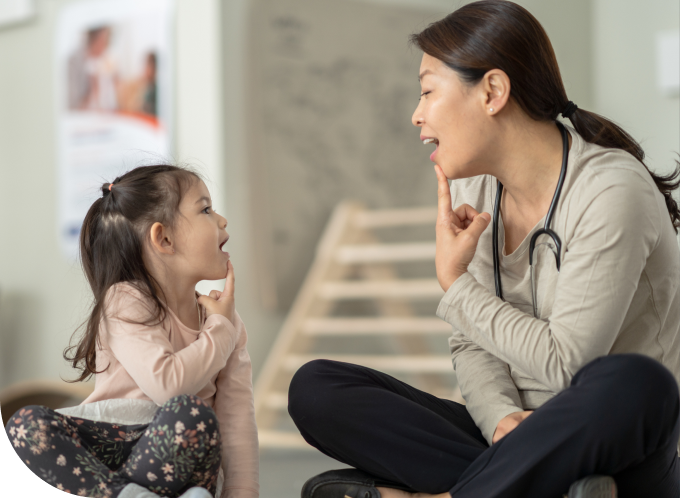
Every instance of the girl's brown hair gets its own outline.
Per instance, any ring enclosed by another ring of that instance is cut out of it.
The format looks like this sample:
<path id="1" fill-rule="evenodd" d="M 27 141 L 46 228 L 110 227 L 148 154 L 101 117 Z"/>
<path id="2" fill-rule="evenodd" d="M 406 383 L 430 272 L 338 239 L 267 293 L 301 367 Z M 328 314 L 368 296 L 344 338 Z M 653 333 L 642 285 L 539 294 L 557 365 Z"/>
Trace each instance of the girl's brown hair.
<path id="1" fill-rule="evenodd" d="M 91 313 L 84 325 L 84 331 L 77 343 L 64 351 L 64 358 L 80 371 L 80 375 L 75 381 L 82 381 L 97 373 L 96 366 L 96 349 L 99 342 L 99 330 L 101 321 L 105 318 L 105 299 L 110 287 L 121 282 L 128 282 L 142 293 L 156 308 L 147 323 L 161 323 L 168 312 L 160 287 L 144 265 L 143 254 L 144 244 L 152 224 L 159 222 L 168 227 L 173 227 L 178 216 L 180 201 L 188 189 L 200 178 L 198 174 L 188 169 L 170 165 L 155 165 L 135 168 L 112 182 L 103 184 L 101 197 L 92 204 L 84 220 L 80 235 L 80 254 L 83 268 L 94 296 Z"/>
<path id="2" fill-rule="evenodd" d="M 577 132 L 587 141 L 604 147 L 621 149 L 631 154 L 647 168 L 658 189 L 663 195 L 676 234 L 680 225 L 680 212 L 671 192 L 680 186 L 680 163 L 676 162 L 676 171 L 666 176 L 656 175 L 644 164 L 644 152 L 640 145 L 623 129 L 600 115 L 578 108 L 572 113 L 550 40 L 539 22 L 524 8 L 508 0 L 482 0 L 465 5 L 441 20 L 431 24 L 424 31 L 410 36 L 410 41 L 427 54 L 441 61 L 456 72 L 463 81 L 469 84 L 476 84 L 491 69 L 502 69 L 511 81 L 511 95 L 521 108 L 533 119 L 541 121 L 555 121 L 560 113 L 567 115 Z"/>

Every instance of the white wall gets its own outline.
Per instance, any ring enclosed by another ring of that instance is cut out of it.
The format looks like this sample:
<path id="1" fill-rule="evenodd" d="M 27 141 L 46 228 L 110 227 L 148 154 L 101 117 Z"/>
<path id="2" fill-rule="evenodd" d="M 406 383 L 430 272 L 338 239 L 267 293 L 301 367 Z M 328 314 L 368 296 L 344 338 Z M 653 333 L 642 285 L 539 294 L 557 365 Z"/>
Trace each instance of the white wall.
<path id="1" fill-rule="evenodd" d="M 0 30 L 0 183 L 0 339 L 0 386 L 16 380 L 35 377 L 53 378 L 68 374 L 60 355 L 75 327 L 80 321 L 89 298 L 85 281 L 78 265 L 65 261 L 58 250 L 56 210 L 56 144 L 54 130 L 53 54 L 55 23 L 59 8 L 69 2 L 62 0 L 44 0 L 37 3 L 38 16 L 30 22 Z"/>
<path id="2" fill-rule="evenodd" d="M 677 30 L 680 26 L 680 3 L 676 0 L 654 0 L 650 3 L 637 0 L 593 0 L 593 62 L 595 111 L 615 121 L 640 142 L 647 155 L 649 167 L 661 173 L 669 173 L 680 150 L 680 100 L 677 95 L 673 97 L 666 96 L 657 87 L 655 41 L 656 33 L 663 30 Z"/>

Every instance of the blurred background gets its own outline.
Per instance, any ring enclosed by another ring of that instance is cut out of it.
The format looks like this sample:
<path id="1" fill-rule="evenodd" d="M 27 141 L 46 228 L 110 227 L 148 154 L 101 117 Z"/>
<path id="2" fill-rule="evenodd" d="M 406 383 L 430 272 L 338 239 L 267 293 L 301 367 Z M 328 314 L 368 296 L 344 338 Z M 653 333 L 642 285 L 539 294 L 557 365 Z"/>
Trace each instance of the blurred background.
<path id="1" fill-rule="evenodd" d="M 0 401 L 4 417 L 10 403 L 21 404 L 36 397 L 47 405 L 74 405 L 91 387 L 65 384 L 74 374 L 61 355 L 89 310 L 91 295 L 78 262 L 75 243 L 81 218 L 106 181 L 139 164 L 167 161 L 192 165 L 206 176 L 216 209 L 229 219 L 229 250 L 237 275 L 237 308 L 248 329 L 254 379 L 258 382 L 258 422 L 262 431 L 262 496 L 295 497 L 306 478 L 341 464 L 304 447 L 285 415 L 285 389 L 291 373 L 304 359 L 332 355 L 373 364 L 403 379 L 454 399 L 459 396 L 447 353 L 446 330 L 433 316 L 440 293 L 431 286 L 434 275 L 432 243 L 436 182 L 428 157 L 432 148 L 423 147 L 410 120 L 419 96 L 418 71 L 421 53 L 407 44 L 408 36 L 468 2 L 445 0 L 0 0 Z M 678 82 L 680 3 L 676 0 L 518 0 L 539 20 L 553 43 L 569 98 L 582 108 L 600 113 L 623 126 L 645 149 L 650 169 L 670 173 L 680 147 L 680 112 Z M 396 280 L 410 285 L 404 295 L 386 294 L 379 284 Z M 395 337 L 389 327 L 399 328 L 399 315 L 415 322 Z M 200 283 L 202 293 L 221 283 Z M 375 280 L 373 287 L 356 287 Z"/>

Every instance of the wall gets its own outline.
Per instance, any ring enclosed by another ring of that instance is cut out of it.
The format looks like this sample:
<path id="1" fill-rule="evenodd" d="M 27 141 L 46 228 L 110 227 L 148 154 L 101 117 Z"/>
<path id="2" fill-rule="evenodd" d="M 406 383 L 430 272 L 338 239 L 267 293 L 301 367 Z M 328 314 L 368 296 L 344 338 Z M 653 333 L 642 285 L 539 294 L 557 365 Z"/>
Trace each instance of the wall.
<path id="1" fill-rule="evenodd" d="M 651 2 L 641 2 L 637 0 L 593 0 L 593 46 L 594 110 L 616 122 L 640 142 L 646 153 L 648 166 L 661 173 L 669 173 L 680 151 L 680 98 L 676 95 L 672 97 L 663 95 L 656 85 L 656 69 L 655 36 L 659 30 L 678 30 L 680 26 L 680 3 L 676 0 L 655 0 Z"/>
<path id="2" fill-rule="evenodd" d="M 0 348 L 0 386 L 25 378 L 42 377 L 54 378 L 68 373 L 60 354 L 81 318 L 89 299 L 84 279 L 78 265 L 64 260 L 58 248 L 56 210 L 56 151 L 53 84 L 53 40 L 58 9 L 69 2 L 65 0 L 37 2 L 38 15 L 33 21 L 0 31 L 0 127 L 0 330 L 2 334 Z"/>

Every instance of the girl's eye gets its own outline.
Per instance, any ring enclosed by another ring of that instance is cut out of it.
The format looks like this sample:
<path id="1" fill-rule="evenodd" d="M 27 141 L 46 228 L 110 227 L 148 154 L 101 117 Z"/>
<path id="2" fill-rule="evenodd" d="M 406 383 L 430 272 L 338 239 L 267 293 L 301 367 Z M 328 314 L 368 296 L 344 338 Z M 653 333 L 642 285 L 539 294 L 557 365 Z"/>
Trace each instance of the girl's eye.
<path id="1" fill-rule="evenodd" d="M 431 91 L 427 91 L 420 94 L 419 102 L 422 98 L 422 97 L 427 95 L 432 92 Z"/>
<path id="2" fill-rule="evenodd" d="M 209 206 L 205 208 L 201 211 L 204 212 L 202 213 L 209 214 L 210 209 L 211 211 L 211 206 Z"/>

